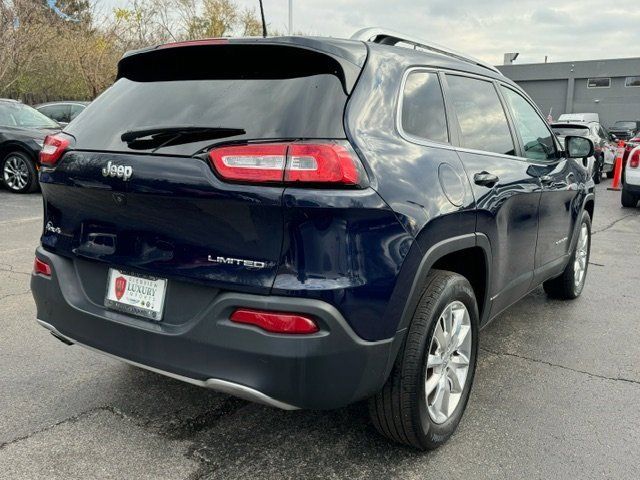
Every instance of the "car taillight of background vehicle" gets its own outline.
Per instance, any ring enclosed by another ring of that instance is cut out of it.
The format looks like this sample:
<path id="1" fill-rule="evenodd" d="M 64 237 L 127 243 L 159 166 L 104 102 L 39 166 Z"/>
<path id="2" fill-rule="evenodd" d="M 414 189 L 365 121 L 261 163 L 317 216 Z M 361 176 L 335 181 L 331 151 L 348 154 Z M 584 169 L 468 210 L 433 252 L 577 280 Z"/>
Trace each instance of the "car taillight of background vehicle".
<path id="1" fill-rule="evenodd" d="M 640 147 L 636 147 L 631 153 L 630 155 L 629 162 L 629 167 L 632 168 L 638 168 L 640 165 Z"/>
<path id="2" fill-rule="evenodd" d="M 41 149 L 39 158 L 42 165 L 53 166 L 59 161 L 65 151 L 70 146 L 70 141 L 66 138 L 56 135 L 52 135 L 45 138 L 42 149 Z"/>
<path id="3" fill-rule="evenodd" d="M 216 148 L 209 152 L 209 158 L 214 168 L 223 179 L 245 183 L 305 184 L 343 186 L 365 186 L 367 181 L 365 170 L 348 142 L 336 142 L 301 143 L 303 142 L 239 145 Z"/>

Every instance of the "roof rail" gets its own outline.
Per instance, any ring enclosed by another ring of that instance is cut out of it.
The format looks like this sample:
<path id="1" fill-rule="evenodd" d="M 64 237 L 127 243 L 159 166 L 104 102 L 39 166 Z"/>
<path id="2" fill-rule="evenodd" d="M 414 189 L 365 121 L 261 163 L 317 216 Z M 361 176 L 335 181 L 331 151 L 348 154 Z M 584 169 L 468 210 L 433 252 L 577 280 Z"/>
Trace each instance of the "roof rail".
<path id="1" fill-rule="evenodd" d="M 375 28 L 365 28 L 358 31 L 352 35 L 351 39 L 387 45 L 396 45 L 400 43 L 405 43 L 411 45 L 415 48 L 422 48 L 440 54 L 444 55 L 491 70 L 493 72 L 502 75 L 502 73 L 494 66 L 473 57 L 434 43 L 414 38 L 387 29 Z"/>

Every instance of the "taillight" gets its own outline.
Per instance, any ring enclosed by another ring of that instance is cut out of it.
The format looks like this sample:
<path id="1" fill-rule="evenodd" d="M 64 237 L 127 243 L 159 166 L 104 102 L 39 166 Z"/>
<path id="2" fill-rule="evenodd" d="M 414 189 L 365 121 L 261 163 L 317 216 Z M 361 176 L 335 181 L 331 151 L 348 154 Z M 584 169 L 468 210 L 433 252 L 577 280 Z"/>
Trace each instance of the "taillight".
<path id="1" fill-rule="evenodd" d="M 353 149 L 345 142 L 319 142 L 309 143 L 296 142 L 288 143 L 239 145 L 217 148 L 209 152 L 209 157 L 214 167 L 220 176 L 227 180 L 252 183 L 323 184 L 350 186 L 363 186 L 366 176 L 363 168 Z"/>
<path id="2" fill-rule="evenodd" d="M 51 268 L 47 263 L 40 259 L 36 257 L 34 261 L 34 273 L 36 274 L 40 274 L 49 277 L 52 275 Z"/>
<path id="3" fill-rule="evenodd" d="M 228 146 L 209 151 L 209 157 L 219 174 L 224 178 L 229 180 L 261 183 L 266 182 L 282 182 L 286 160 L 287 144 L 264 144 L 258 145 Z"/>
<path id="4" fill-rule="evenodd" d="M 638 168 L 639 165 L 640 167 L 640 147 L 636 147 L 631 154 L 629 160 L 629 167 L 634 168 Z"/>
<path id="5" fill-rule="evenodd" d="M 308 317 L 296 314 L 265 311 L 246 309 L 238 309 L 233 312 L 230 318 L 232 322 L 256 326 L 268 332 L 286 334 L 311 334 L 320 331 L 314 320 Z"/>
<path id="6" fill-rule="evenodd" d="M 41 164 L 51 166 L 55 165 L 69 146 L 70 142 L 67 138 L 56 135 L 45 137 L 43 146 L 40 152 L 39 160 Z"/>

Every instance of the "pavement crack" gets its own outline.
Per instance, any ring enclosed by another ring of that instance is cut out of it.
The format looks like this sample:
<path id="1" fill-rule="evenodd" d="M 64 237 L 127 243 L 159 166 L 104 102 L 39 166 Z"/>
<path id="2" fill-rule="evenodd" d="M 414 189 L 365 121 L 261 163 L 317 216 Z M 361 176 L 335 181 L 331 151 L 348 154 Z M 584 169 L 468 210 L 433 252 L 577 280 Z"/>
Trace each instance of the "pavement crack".
<path id="1" fill-rule="evenodd" d="M 613 381 L 617 381 L 639 385 L 640 385 L 640 381 L 621 377 L 610 377 L 603 375 L 593 373 L 588 371 L 576 369 L 566 366 L 525 356 L 507 352 L 497 352 L 483 347 L 479 349 L 491 354 L 498 356 L 506 356 L 518 358 L 526 361 L 546 365 L 551 367 L 558 368 L 590 376 L 596 378 Z"/>
<path id="2" fill-rule="evenodd" d="M 0 450 L 1 450 L 8 446 L 30 438 L 35 435 L 46 432 L 66 423 L 72 423 L 100 411 L 107 411 L 122 416 L 121 414 L 111 407 L 107 406 L 99 406 L 66 418 L 40 429 L 34 431 L 25 435 L 20 436 L 6 442 L 0 443 Z"/>
<path id="3" fill-rule="evenodd" d="M 29 294 L 31 291 L 32 290 L 28 289 L 27 290 L 20 292 L 9 294 L 4 295 L 0 296 L 0 301 L 2 301 L 6 299 L 11 297 L 25 295 L 25 294 Z"/>
<path id="4" fill-rule="evenodd" d="M 614 221 L 602 228 L 597 230 L 592 231 L 592 236 L 610 229 L 612 228 L 618 223 L 630 217 L 640 217 L 640 214 L 634 213 L 630 213 Z"/>

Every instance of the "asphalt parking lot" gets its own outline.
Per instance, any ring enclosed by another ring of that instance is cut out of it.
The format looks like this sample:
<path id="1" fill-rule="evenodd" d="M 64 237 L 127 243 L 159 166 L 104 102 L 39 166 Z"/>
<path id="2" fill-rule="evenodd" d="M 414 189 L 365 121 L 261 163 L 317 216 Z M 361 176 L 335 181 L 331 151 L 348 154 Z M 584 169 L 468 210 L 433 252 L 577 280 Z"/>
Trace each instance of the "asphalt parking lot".
<path id="1" fill-rule="evenodd" d="M 35 306 L 29 290 L 29 275 L 41 227 L 41 195 L 18 196 L 0 190 L 0 458 L 0 477 L 10 479 L 132 478 L 159 479 L 401 478 L 405 479 L 450 478 L 536 478 L 640 478 L 640 209 L 621 209 L 618 193 L 607 191 L 608 179 L 598 187 L 591 261 L 584 295 L 574 302 L 550 301 L 540 288 L 498 318 L 482 332 L 478 371 L 468 408 L 456 434 L 446 446 L 426 455 L 387 443 L 370 425 L 363 404 L 332 412 L 286 412 L 252 404 L 142 371 L 81 348 L 65 346 L 35 323 Z"/>

